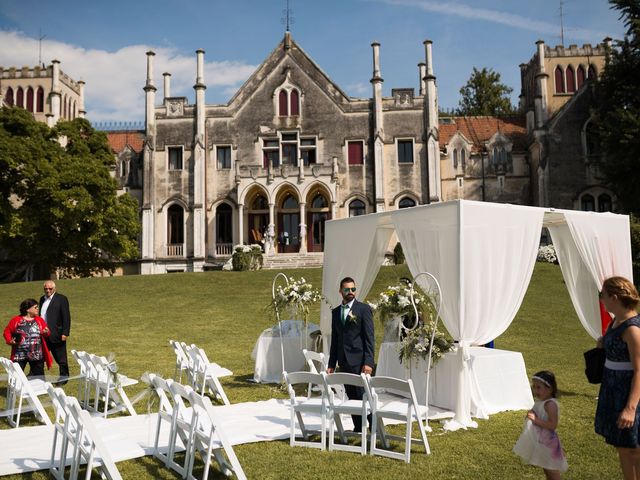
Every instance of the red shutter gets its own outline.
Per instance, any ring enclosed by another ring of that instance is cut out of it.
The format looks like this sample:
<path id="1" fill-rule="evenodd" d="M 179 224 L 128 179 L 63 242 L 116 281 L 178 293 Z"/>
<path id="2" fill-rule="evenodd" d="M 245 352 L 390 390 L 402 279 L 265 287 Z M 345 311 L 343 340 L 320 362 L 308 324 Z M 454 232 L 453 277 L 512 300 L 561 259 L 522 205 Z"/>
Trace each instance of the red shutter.
<path id="1" fill-rule="evenodd" d="M 585 71 L 584 66 L 580 65 L 577 70 L 577 88 L 580 89 L 584 83 L 585 81 Z"/>
<path id="2" fill-rule="evenodd" d="M 5 97 L 5 102 L 7 106 L 12 107 L 14 106 L 14 99 L 13 90 L 10 86 L 7 90 Z"/>
<path id="3" fill-rule="evenodd" d="M 348 165 L 361 165 L 363 162 L 363 146 L 362 142 L 348 142 Z"/>
<path id="4" fill-rule="evenodd" d="M 27 91 L 27 95 L 26 108 L 29 112 L 34 112 L 34 93 L 33 88 L 29 87 Z"/>
<path id="5" fill-rule="evenodd" d="M 563 73 L 562 69 L 560 66 L 556 67 L 554 75 L 555 79 L 555 89 L 556 93 L 565 93 L 565 89 Z"/>
<path id="6" fill-rule="evenodd" d="M 299 114 L 299 96 L 298 91 L 294 89 L 294 90 L 291 91 L 291 115 L 294 116 L 298 116 Z"/>
<path id="7" fill-rule="evenodd" d="M 286 91 L 282 90 L 281 90 L 279 94 L 279 116 L 288 116 L 288 97 Z"/>
<path id="8" fill-rule="evenodd" d="M 575 74 L 574 69 L 570 66 L 568 66 L 566 71 L 567 87 L 567 91 L 568 93 L 572 93 L 576 91 Z"/>
<path id="9" fill-rule="evenodd" d="M 36 98 L 37 96 L 36 107 L 36 111 L 39 112 L 43 112 L 44 110 L 44 91 L 42 87 L 38 87 L 37 93 Z"/>
<path id="10" fill-rule="evenodd" d="M 16 106 L 19 107 L 24 108 L 24 92 L 21 86 L 17 89 L 16 102 Z"/>

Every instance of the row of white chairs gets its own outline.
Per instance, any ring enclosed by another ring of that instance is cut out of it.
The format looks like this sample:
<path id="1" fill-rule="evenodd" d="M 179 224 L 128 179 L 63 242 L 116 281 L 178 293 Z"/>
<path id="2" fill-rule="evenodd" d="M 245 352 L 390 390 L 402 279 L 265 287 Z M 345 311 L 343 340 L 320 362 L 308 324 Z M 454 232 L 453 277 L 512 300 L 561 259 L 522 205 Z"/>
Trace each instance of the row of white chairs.
<path id="1" fill-rule="evenodd" d="M 117 366 L 115 361 L 109 361 L 106 357 L 93 354 L 83 351 L 72 350 L 71 353 L 78 363 L 81 377 L 78 390 L 78 396 L 84 409 L 91 411 L 100 412 L 106 419 L 107 415 L 127 410 L 130 415 L 137 415 L 133 406 L 124 389 L 125 387 L 137 384 L 138 380 L 130 378 L 117 372 Z"/>
<path id="2" fill-rule="evenodd" d="M 102 478 L 110 480 L 122 480 L 121 476 L 89 413 L 82 409 L 77 399 L 73 397 L 68 397 L 61 388 L 54 388 L 49 382 L 46 389 L 53 403 L 56 414 L 56 420 L 54 424 L 54 434 L 50 462 L 50 475 L 59 480 L 69 479 L 74 480 L 78 478 L 80 468 L 82 464 L 86 465 L 85 479 L 90 480 L 94 468 L 98 470 Z M 67 464 L 69 468 L 69 477 L 66 476 Z"/>
<path id="3" fill-rule="evenodd" d="M 228 476 L 235 475 L 239 480 L 247 479 L 227 437 L 219 425 L 210 399 L 196 391 L 175 381 L 151 374 L 148 380 L 159 398 L 159 410 L 154 443 L 154 455 L 170 468 L 186 479 L 195 479 L 192 473 L 197 453 L 204 462 L 203 480 L 208 478 L 212 457 L 218 464 L 222 473 Z M 164 452 L 159 446 L 159 441 L 164 424 L 168 424 L 168 449 Z M 176 459 L 176 451 L 185 449 L 185 458 L 181 465 Z"/>
<path id="4" fill-rule="evenodd" d="M 226 405 L 230 403 L 218 378 L 232 375 L 231 371 L 209 360 L 204 350 L 198 347 L 194 344 L 188 345 L 184 342 L 180 342 L 173 340 L 169 341 L 176 355 L 176 364 L 174 378 L 178 383 L 182 382 L 182 374 L 186 374 L 188 384 L 197 392 L 202 395 L 208 392 Z"/>
<path id="5" fill-rule="evenodd" d="M 0 357 L 0 363 L 6 372 L 7 376 L 6 403 L 6 410 L 3 414 L 7 416 L 8 421 L 11 426 L 16 428 L 20 426 L 20 421 L 22 412 L 33 411 L 39 420 L 48 425 L 52 423 L 38 397 L 47 393 L 45 380 L 38 378 L 29 379 L 24 373 L 20 365 L 4 357 Z"/>
<path id="6" fill-rule="evenodd" d="M 380 376 L 376 377 L 343 373 L 283 372 L 290 398 L 291 417 L 290 442 L 291 446 L 303 446 L 326 449 L 328 432 L 328 450 L 343 450 L 383 456 L 403 460 L 410 463 L 411 443 L 418 443 L 424 446 L 426 455 L 431 453 L 426 434 L 427 429 L 423 423 L 426 407 L 418 404 L 412 381 Z M 359 446 L 347 444 L 347 434 L 341 420 L 341 415 L 360 415 L 362 419 L 362 429 Z M 365 391 L 362 400 L 340 398 L 335 391 L 336 387 L 343 389 L 348 385 L 361 388 Z M 306 427 L 304 419 L 305 415 L 319 416 L 321 425 L 320 442 L 312 441 L 311 434 L 318 434 Z M 406 423 L 404 436 L 389 434 L 385 428 L 385 419 Z M 296 394 L 295 386 L 305 384 L 320 392 L 320 396 L 301 396 Z M 389 439 L 404 441 L 405 449 L 403 453 L 391 451 Z M 412 438 L 412 422 L 417 422 L 420 438 Z M 367 444 L 368 430 L 367 416 L 371 415 L 371 436 L 369 449 Z M 301 428 L 302 439 L 296 438 L 296 424 Z M 340 436 L 341 444 L 335 442 L 336 433 Z M 378 436 L 381 443 L 378 447 Z"/>

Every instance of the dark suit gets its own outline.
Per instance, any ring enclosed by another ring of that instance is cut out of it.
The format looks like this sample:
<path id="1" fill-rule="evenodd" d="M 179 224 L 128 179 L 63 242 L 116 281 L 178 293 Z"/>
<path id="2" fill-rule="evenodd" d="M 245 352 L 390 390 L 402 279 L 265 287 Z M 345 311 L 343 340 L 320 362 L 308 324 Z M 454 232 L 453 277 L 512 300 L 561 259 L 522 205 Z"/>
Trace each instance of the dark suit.
<path id="1" fill-rule="evenodd" d="M 69 304 L 67 297 L 57 292 L 53 294 L 45 315 L 45 318 L 51 334 L 46 340 L 48 347 L 60 369 L 60 375 L 64 377 L 69 377 L 69 371 L 66 348 L 66 341 L 62 341 L 61 335 L 70 336 L 70 326 L 71 322 Z M 39 304 L 41 309 L 46 297 L 42 296 Z"/>
<path id="2" fill-rule="evenodd" d="M 374 368 L 374 355 L 375 341 L 373 316 L 371 308 L 366 304 L 354 300 L 350 313 L 355 318 L 347 318 L 343 325 L 342 318 L 342 305 L 333 309 L 332 314 L 332 328 L 330 354 L 328 368 L 335 369 L 338 365 L 339 371 L 359 375 L 364 365 Z M 345 386 L 347 396 L 351 399 L 362 399 L 364 391 L 361 387 Z M 360 416 L 353 416 L 355 431 L 361 430 L 361 424 L 362 420 Z"/>

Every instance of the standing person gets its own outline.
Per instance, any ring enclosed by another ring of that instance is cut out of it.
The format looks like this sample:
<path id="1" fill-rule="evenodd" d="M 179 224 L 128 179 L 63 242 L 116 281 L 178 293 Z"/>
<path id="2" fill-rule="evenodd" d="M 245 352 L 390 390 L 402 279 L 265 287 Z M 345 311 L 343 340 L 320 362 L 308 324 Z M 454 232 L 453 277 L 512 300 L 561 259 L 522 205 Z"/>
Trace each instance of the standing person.
<path id="1" fill-rule="evenodd" d="M 640 410 L 638 406 L 640 398 L 640 319 L 637 308 L 640 298 L 636 289 L 630 281 L 621 277 L 611 277 L 604 281 L 600 297 L 607 311 L 614 315 L 614 320 L 610 323 L 604 336 L 598 340 L 598 346 L 605 349 L 606 358 L 595 418 L 595 431 L 604 437 L 606 442 L 616 447 L 624 480 L 640 480 Z"/>
<path id="2" fill-rule="evenodd" d="M 526 463 L 543 468 L 546 478 L 550 480 L 556 480 L 561 478 L 561 473 L 569 468 L 559 439 L 556 430 L 559 420 L 559 405 L 556 399 L 557 395 L 557 386 L 555 375 L 549 371 L 542 371 L 535 374 L 532 378 L 532 389 L 536 400 L 532 409 L 527 412 L 524 428 L 513 450 Z"/>
<path id="3" fill-rule="evenodd" d="M 367 305 L 356 300 L 356 288 L 354 280 L 348 276 L 340 281 L 340 293 L 342 297 L 342 304 L 332 310 L 332 328 L 330 354 L 327 371 L 329 374 L 334 372 L 337 366 L 340 372 L 358 374 L 363 373 L 371 375 L 373 371 L 375 342 L 373 316 L 371 308 Z M 364 389 L 357 387 L 346 385 L 345 390 L 348 398 L 361 400 L 364 394 Z M 362 432 L 362 417 L 353 415 L 354 431 Z"/>
<path id="4" fill-rule="evenodd" d="M 48 370 L 51 366 L 52 360 L 45 339 L 50 335 L 50 331 L 45 322 L 38 314 L 38 302 L 34 299 L 26 299 L 19 306 L 20 315 L 13 317 L 4 330 L 3 335 L 6 343 L 12 346 L 10 360 L 19 364 L 24 371 L 28 363 L 30 368 L 29 377 L 44 377 L 44 364 L 46 363 Z"/>
<path id="5" fill-rule="evenodd" d="M 44 283 L 44 294 L 40 299 L 40 310 L 41 316 L 45 319 L 52 334 L 47 339 L 47 345 L 60 369 L 61 384 L 65 384 L 69 375 L 69 370 L 66 347 L 66 341 L 70 334 L 70 329 L 71 319 L 68 298 L 57 292 L 55 282 L 49 280 Z"/>

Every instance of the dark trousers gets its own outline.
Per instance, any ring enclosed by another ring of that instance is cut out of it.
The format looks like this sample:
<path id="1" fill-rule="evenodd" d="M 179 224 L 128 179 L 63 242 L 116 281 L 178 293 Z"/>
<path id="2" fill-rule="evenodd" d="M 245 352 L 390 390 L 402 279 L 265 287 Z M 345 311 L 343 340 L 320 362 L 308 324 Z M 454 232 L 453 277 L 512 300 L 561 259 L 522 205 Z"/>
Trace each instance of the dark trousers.
<path id="1" fill-rule="evenodd" d="M 28 377 L 44 377 L 44 360 L 23 360 L 15 362 L 19 364 L 24 372 L 28 363 L 30 368 Z"/>
<path id="2" fill-rule="evenodd" d="M 345 391 L 348 398 L 354 400 L 361 400 L 364 395 L 364 388 L 350 385 L 345 385 Z M 354 368 L 348 365 L 339 365 L 338 371 L 344 373 L 350 373 L 360 375 L 362 367 L 361 366 Z M 354 431 L 358 432 L 362 431 L 362 415 L 352 415 L 352 419 L 354 426 Z M 369 429 L 371 424 L 371 417 L 370 414 L 367 418 Z"/>
<path id="3" fill-rule="evenodd" d="M 69 377 L 69 368 L 68 364 L 66 346 L 66 342 L 59 342 L 53 343 L 47 340 L 47 345 L 55 361 L 59 365 L 60 375 L 62 377 Z"/>

